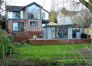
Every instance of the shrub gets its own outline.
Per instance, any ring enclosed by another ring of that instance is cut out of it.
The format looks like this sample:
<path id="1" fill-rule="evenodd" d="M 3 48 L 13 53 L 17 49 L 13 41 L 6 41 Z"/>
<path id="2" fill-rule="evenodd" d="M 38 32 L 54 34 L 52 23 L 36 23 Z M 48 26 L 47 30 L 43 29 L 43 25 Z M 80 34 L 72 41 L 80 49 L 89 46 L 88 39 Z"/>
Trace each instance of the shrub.
<path id="1" fill-rule="evenodd" d="M 11 35 L 8 35 L 6 31 L 0 30 L 0 54 L 1 58 L 4 58 L 4 56 L 9 55 L 10 55 L 12 51 L 10 51 L 14 49 L 14 47 L 12 43 L 13 38 L 12 37 Z"/>

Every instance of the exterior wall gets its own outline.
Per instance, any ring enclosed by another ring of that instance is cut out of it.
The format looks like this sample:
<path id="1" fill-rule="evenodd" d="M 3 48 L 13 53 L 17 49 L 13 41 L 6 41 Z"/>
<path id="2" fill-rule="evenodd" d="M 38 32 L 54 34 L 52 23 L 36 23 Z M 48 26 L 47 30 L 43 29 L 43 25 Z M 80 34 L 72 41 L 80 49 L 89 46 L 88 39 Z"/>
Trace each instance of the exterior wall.
<path id="1" fill-rule="evenodd" d="M 84 34 L 85 32 L 86 34 L 91 36 L 91 40 L 92 38 L 92 29 L 90 28 L 85 28 L 84 30 Z"/>
<path id="2" fill-rule="evenodd" d="M 10 34 L 14 33 L 14 36 L 20 37 L 24 37 L 23 36 L 30 38 L 28 39 L 33 38 L 33 35 L 38 35 L 36 36 L 40 37 L 42 33 L 41 25 L 41 21 L 39 19 L 38 23 L 38 27 L 37 30 L 34 30 L 30 25 L 31 20 L 9 20 L 8 23 L 8 31 Z M 24 31 L 22 32 L 13 32 L 13 22 L 24 22 Z M 16 35 L 15 36 L 15 34 L 16 34 Z"/>
<path id="3" fill-rule="evenodd" d="M 63 15 L 60 11 L 57 16 L 57 21 L 59 25 L 64 25 L 73 24 L 72 19 L 72 17 L 71 16 L 67 16 Z"/>
<path id="4" fill-rule="evenodd" d="M 49 13 L 43 10 L 42 11 L 42 19 L 47 20 L 49 20 Z M 44 16 L 43 14 L 44 12 Z"/>
<path id="5" fill-rule="evenodd" d="M 28 22 L 25 22 L 24 25 L 25 31 L 42 31 L 41 25 L 42 27 L 41 23 L 42 24 L 41 20 L 32 20 L 28 20 Z M 34 29 L 31 25 L 30 27 L 30 22 L 32 21 L 38 21 L 38 25 L 37 29 Z"/>
<path id="6" fill-rule="evenodd" d="M 33 20 L 8 20 L 8 29 L 12 31 L 13 29 L 12 30 L 13 24 L 13 22 L 24 22 L 24 31 L 38 31 L 42 31 L 41 25 L 42 27 L 41 23 L 42 24 L 41 20 L 37 20 L 38 22 L 38 26 L 36 30 L 34 30 L 32 26 L 30 26 L 30 22 Z"/>
<path id="7" fill-rule="evenodd" d="M 8 32 L 11 33 L 12 33 L 12 21 L 8 21 Z"/>

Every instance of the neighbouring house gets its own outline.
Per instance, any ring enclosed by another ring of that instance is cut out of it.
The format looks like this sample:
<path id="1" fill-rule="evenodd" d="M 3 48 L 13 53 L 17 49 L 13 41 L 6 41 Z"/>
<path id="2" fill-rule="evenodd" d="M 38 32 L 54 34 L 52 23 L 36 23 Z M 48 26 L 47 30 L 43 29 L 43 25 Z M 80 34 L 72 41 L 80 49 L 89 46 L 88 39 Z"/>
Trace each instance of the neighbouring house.
<path id="1" fill-rule="evenodd" d="M 73 22 L 73 17 L 79 12 L 75 11 L 67 11 L 65 14 L 60 11 L 59 11 L 57 15 L 57 23 L 53 23 L 53 22 L 47 24 L 44 28 L 44 38 L 49 39 L 81 39 L 82 38 L 81 35 L 83 33 L 83 29 L 80 25 L 76 24 Z M 65 12 L 65 11 L 64 10 L 64 12 Z"/>
<path id="2" fill-rule="evenodd" d="M 20 36 L 21 38 L 22 40 L 24 36 L 26 40 L 27 39 L 30 39 L 34 37 L 35 36 L 38 38 L 42 38 L 42 33 L 43 35 L 42 31 L 43 33 L 42 28 L 42 26 L 46 24 L 47 22 L 48 24 L 49 16 L 49 12 L 43 8 L 43 7 L 38 4 L 34 2 L 30 4 L 29 4 L 26 6 L 8 6 L 10 5 L 6 6 L 7 13 L 8 23 L 7 21 L 8 25 L 7 23 L 8 28 L 8 32 L 12 34 L 13 34 L 13 36 L 17 38 L 18 36 L 18 40 Z"/>
<path id="3" fill-rule="evenodd" d="M 91 37 L 92 40 L 92 24 L 89 26 L 91 27 L 85 28 L 84 32 Z"/>

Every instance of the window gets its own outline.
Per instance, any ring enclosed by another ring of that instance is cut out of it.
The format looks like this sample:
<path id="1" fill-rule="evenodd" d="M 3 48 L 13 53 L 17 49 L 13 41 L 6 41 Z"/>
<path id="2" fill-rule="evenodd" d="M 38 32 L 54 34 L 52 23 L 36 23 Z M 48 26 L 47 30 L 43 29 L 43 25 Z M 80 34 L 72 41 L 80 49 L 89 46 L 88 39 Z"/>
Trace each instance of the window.
<path id="1" fill-rule="evenodd" d="M 52 38 L 55 38 L 55 27 L 53 27 L 52 26 L 51 31 Z"/>
<path id="2" fill-rule="evenodd" d="M 24 31 L 24 23 L 22 22 L 15 22 L 17 23 L 13 23 L 13 31 Z"/>
<path id="3" fill-rule="evenodd" d="M 13 18 L 16 19 L 20 19 L 20 12 L 13 12 Z"/>
<path id="4" fill-rule="evenodd" d="M 77 34 L 76 36 L 77 32 L 80 32 L 80 28 L 73 28 L 72 32 L 73 30 L 73 36 L 72 34 L 73 38 L 77 38 Z"/>
<path id="5" fill-rule="evenodd" d="M 67 28 L 63 27 L 59 27 L 59 29 L 58 34 L 59 38 L 68 38 L 68 28 L 66 27 Z"/>
<path id="6" fill-rule="evenodd" d="M 42 13 L 42 18 L 45 18 L 45 13 Z"/>
<path id="7" fill-rule="evenodd" d="M 41 10 L 38 6 L 34 5 L 30 6 L 28 8 L 28 19 L 40 19 L 41 17 Z"/>
<path id="8" fill-rule="evenodd" d="M 30 25 L 35 31 L 38 27 L 38 21 L 31 21 L 30 24 Z"/>

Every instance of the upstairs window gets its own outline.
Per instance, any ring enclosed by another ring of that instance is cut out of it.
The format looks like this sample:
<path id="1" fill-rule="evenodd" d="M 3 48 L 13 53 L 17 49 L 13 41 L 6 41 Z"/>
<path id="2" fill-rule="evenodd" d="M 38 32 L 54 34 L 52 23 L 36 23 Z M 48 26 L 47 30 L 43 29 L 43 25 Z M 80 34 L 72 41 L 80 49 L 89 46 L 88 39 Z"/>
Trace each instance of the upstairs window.
<path id="1" fill-rule="evenodd" d="M 42 13 L 42 18 L 45 18 L 45 13 Z"/>
<path id="2" fill-rule="evenodd" d="M 16 19 L 20 19 L 20 12 L 13 12 L 13 18 Z"/>
<path id="3" fill-rule="evenodd" d="M 27 11 L 28 15 L 28 19 L 36 19 L 34 20 L 39 19 L 41 18 L 41 11 L 40 7 L 36 6 L 37 5 L 33 5 L 28 7 L 28 13 Z"/>

